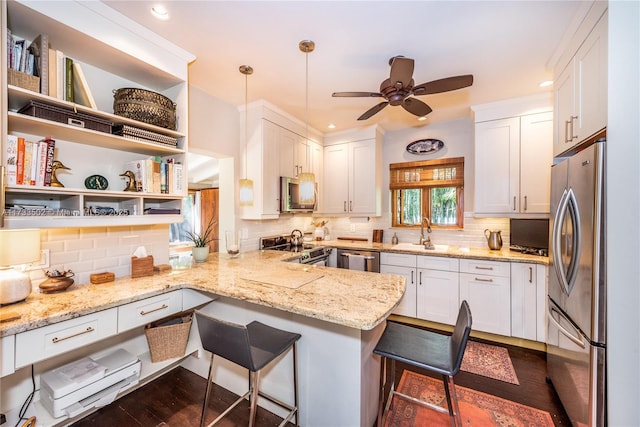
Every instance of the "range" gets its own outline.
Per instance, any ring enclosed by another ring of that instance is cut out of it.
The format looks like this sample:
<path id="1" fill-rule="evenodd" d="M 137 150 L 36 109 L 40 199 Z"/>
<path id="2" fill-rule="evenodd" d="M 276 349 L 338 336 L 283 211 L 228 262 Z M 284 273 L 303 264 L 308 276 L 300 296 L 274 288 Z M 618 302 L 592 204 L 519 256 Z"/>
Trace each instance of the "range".
<path id="1" fill-rule="evenodd" d="M 309 264 L 327 266 L 329 257 L 332 249 L 322 246 L 317 246 L 307 243 L 302 242 L 301 239 L 297 239 L 289 235 L 278 235 L 274 236 L 269 236 L 260 238 L 259 243 L 260 250 L 271 250 L 286 251 L 300 254 L 291 261 L 297 261 L 304 264 Z"/>

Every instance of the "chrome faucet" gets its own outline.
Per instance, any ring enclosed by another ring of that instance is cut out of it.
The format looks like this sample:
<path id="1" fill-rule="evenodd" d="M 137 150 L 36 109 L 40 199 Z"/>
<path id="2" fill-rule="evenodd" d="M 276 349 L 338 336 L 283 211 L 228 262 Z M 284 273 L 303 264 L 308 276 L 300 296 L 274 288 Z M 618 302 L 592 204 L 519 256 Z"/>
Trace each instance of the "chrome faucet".
<path id="1" fill-rule="evenodd" d="M 420 224 L 421 228 L 420 233 L 420 240 L 419 244 L 421 245 L 425 245 L 425 249 L 427 245 L 431 246 L 431 242 L 429 237 L 425 238 L 424 233 L 424 224 L 426 221 L 427 225 L 427 232 L 431 234 L 431 230 L 430 221 L 427 217 L 423 217 L 421 222 Z"/>

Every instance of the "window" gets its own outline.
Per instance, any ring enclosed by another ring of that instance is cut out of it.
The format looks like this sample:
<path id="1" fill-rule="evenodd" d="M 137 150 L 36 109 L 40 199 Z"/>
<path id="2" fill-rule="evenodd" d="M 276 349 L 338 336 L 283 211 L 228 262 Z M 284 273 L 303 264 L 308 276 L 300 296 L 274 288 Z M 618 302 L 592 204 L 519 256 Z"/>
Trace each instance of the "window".
<path id="1" fill-rule="evenodd" d="M 432 228 L 440 228 L 463 229 L 463 220 L 464 157 L 390 164 L 390 185 L 392 205 L 392 227 L 419 227 L 423 217 L 429 218 Z"/>

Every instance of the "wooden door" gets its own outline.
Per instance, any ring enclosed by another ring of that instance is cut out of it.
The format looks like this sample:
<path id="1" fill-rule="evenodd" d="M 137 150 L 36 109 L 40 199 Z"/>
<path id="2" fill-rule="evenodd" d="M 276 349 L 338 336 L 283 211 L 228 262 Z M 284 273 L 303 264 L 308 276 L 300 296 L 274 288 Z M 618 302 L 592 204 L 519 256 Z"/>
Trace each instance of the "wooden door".
<path id="1" fill-rule="evenodd" d="M 219 209 L 218 203 L 219 197 L 219 188 L 212 188 L 210 189 L 206 189 L 200 190 L 201 196 L 201 208 L 200 212 L 201 220 L 201 229 L 205 230 L 209 223 L 209 220 L 213 222 L 213 229 L 212 236 L 214 239 L 210 244 L 210 252 L 219 252 L 219 219 L 218 221 Z"/>

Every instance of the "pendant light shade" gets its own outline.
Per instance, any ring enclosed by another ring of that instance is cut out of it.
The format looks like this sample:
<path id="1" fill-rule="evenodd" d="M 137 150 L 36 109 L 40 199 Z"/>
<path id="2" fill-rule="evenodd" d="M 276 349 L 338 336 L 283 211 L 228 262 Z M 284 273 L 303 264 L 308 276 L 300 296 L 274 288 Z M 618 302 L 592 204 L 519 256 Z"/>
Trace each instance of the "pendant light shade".
<path id="1" fill-rule="evenodd" d="M 315 181 L 315 175 L 311 172 L 308 157 L 309 150 L 308 143 L 308 125 L 309 104 L 308 100 L 309 94 L 308 84 L 309 86 L 308 69 L 308 54 L 315 49 L 315 42 L 308 40 L 304 40 L 299 43 L 299 48 L 305 55 L 305 68 L 306 72 L 305 79 L 306 84 L 305 91 L 305 103 L 306 117 L 305 121 L 306 127 L 306 134 L 305 136 L 307 145 L 306 154 L 307 172 L 300 173 L 298 177 L 300 188 L 300 193 L 299 195 L 301 204 L 312 204 L 316 200 Z"/>
<path id="2" fill-rule="evenodd" d="M 253 68 L 248 65 L 242 65 L 238 68 L 240 72 L 245 75 L 245 121 L 244 123 L 245 127 L 244 131 L 245 145 L 245 174 L 244 172 L 245 178 L 239 180 L 239 202 L 240 206 L 253 206 L 254 196 L 253 180 L 247 179 L 247 171 L 248 167 L 246 159 L 247 159 L 248 141 L 248 75 L 253 74 Z"/>

